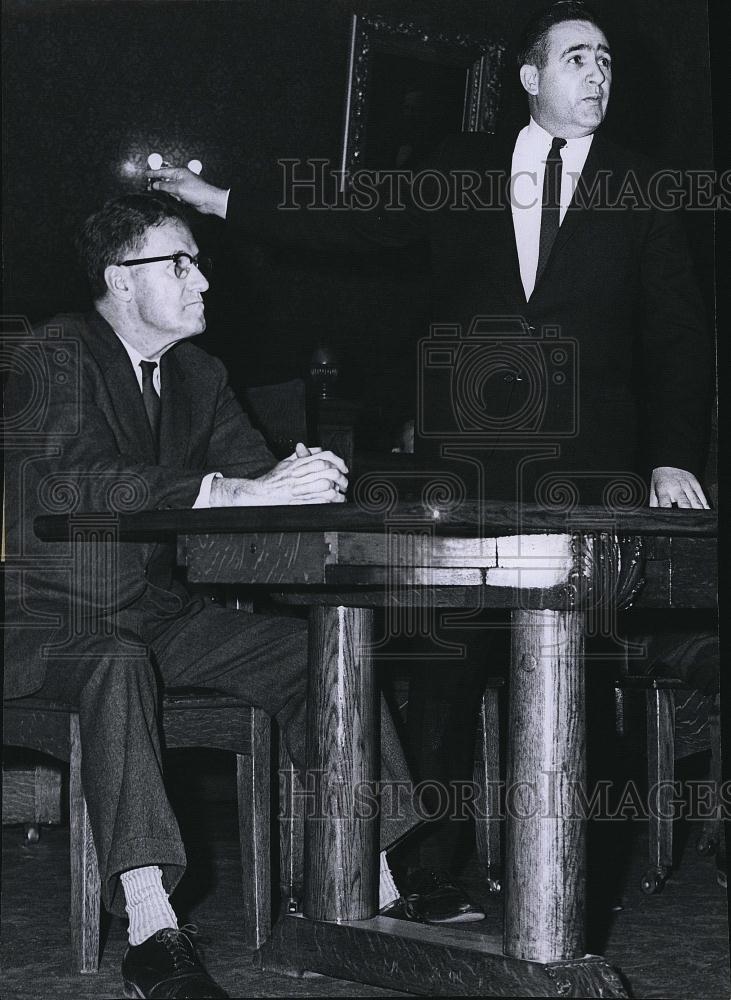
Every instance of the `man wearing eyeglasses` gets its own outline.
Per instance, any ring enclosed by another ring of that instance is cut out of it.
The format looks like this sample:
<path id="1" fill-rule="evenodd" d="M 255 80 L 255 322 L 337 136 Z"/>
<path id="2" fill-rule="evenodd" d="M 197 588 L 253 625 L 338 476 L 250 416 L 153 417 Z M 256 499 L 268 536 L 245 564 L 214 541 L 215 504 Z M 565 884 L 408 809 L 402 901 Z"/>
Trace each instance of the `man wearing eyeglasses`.
<path id="1" fill-rule="evenodd" d="M 157 718 L 158 686 L 208 687 L 258 705 L 278 720 L 295 765 L 305 765 L 306 624 L 298 619 L 237 612 L 190 594 L 175 575 L 175 552 L 171 545 L 130 543 L 99 545 L 105 568 L 98 576 L 75 573 L 33 535 L 34 516 L 49 511 L 49 495 L 73 497 L 72 509 L 89 513 L 137 509 L 342 502 L 349 470 L 337 455 L 298 444 L 295 453 L 278 464 L 244 414 L 227 382 L 225 366 L 190 342 L 206 329 L 203 296 L 209 286 L 193 235 L 173 198 L 144 194 L 118 198 L 87 219 L 78 244 L 96 307 L 88 316 L 59 316 L 29 343 L 21 343 L 6 394 L 7 413 L 25 414 L 42 388 L 36 431 L 26 450 L 9 448 L 6 502 L 7 552 L 23 554 L 23 571 L 8 572 L 5 698 L 31 694 L 78 705 L 82 750 L 82 780 L 98 857 L 104 904 L 113 913 L 129 917 L 129 946 L 122 964 L 126 996 L 226 997 L 200 963 L 189 934 L 180 929 L 168 898 L 187 864 L 177 822 L 165 793 Z M 384 779 L 401 780 L 409 776 L 388 716 L 382 712 Z M 407 816 L 382 823 L 383 844 L 395 842 L 414 822 Z M 42 385 L 31 384 L 40 346 L 49 375 Z M 387 902 L 399 894 L 382 880 Z M 42 624 L 61 622 L 52 634 Z"/>

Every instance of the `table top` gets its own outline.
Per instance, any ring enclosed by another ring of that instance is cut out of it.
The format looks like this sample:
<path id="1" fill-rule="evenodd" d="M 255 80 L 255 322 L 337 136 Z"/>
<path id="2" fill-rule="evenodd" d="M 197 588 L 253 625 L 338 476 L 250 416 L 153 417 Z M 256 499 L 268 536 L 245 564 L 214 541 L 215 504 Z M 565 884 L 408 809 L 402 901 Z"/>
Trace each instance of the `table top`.
<path id="1" fill-rule="evenodd" d="M 115 534 L 119 540 L 149 541 L 176 535 L 249 533 L 254 532 L 300 533 L 309 532 L 387 533 L 400 530 L 426 530 L 435 535 L 478 538 L 538 534 L 570 534 L 578 532 L 608 532 L 623 535 L 717 538 L 717 515 L 715 511 L 660 508 L 625 509 L 621 507 L 579 506 L 566 510 L 511 503 L 465 501 L 453 506 L 425 503 L 418 501 L 395 501 L 386 495 L 367 505 L 355 503 L 312 505 L 154 510 L 114 514 Z M 111 516 L 80 512 L 75 514 L 45 515 L 35 518 L 34 526 L 37 537 L 47 541 L 67 540 L 73 523 Z"/>

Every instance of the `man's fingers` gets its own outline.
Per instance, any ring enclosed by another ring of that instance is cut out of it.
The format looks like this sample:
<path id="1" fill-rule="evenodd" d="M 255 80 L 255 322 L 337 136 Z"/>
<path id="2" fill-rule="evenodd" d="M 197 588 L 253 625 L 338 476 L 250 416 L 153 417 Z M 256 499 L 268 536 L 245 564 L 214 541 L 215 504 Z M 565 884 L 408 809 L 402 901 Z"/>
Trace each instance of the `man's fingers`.
<path id="1" fill-rule="evenodd" d="M 293 475 L 295 487 L 307 487 L 312 484 L 318 482 L 327 483 L 328 486 L 339 486 L 347 489 L 348 481 L 347 477 L 334 468 L 331 467 L 321 471 L 315 471 L 302 475 Z"/>
<path id="2" fill-rule="evenodd" d="M 299 441 L 296 445 L 294 454 L 297 458 L 301 458 L 306 457 L 310 455 L 310 451 L 306 445 Z"/>
<path id="3" fill-rule="evenodd" d="M 172 193 L 177 187 L 180 181 L 180 177 L 177 168 L 163 168 L 157 171 L 149 170 L 145 171 L 145 176 L 151 183 L 152 190 L 160 190 Z"/>
<path id="4" fill-rule="evenodd" d="M 336 489 L 330 489 L 319 493 L 307 494 L 293 498 L 292 504 L 309 503 L 341 503 L 346 501 L 345 495 Z"/>
<path id="5" fill-rule="evenodd" d="M 341 503 L 346 501 L 346 497 L 341 493 L 335 490 L 331 490 L 321 494 L 293 497 L 289 504 L 294 505 L 307 505 L 333 503 Z"/>
<path id="6" fill-rule="evenodd" d="M 304 469 L 308 472 L 313 471 L 321 471 L 331 466 L 335 467 L 343 473 L 347 474 L 348 468 L 344 461 L 338 456 L 329 451 L 314 452 L 310 449 L 310 453 L 306 456 L 298 457 L 297 468 Z M 304 468 L 310 464 L 312 468 Z"/>
<path id="7" fill-rule="evenodd" d="M 710 506 L 706 498 L 704 493 L 699 484 L 693 484 L 690 488 L 689 496 L 691 497 L 692 507 L 700 509 L 710 509 Z"/>
<path id="8" fill-rule="evenodd" d="M 710 506 L 696 477 L 687 470 L 673 467 L 660 467 L 653 470 L 650 491 L 650 507 L 667 507 L 676 506 L 680 509 L 710 509 Z"/>

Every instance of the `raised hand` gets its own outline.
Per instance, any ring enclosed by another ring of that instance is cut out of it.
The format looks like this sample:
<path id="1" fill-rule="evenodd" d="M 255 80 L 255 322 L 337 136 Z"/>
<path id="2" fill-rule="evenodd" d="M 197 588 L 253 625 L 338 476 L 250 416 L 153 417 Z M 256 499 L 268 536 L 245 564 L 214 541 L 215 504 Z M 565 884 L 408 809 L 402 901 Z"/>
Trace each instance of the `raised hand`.
<path id="1" fill-rule="evenodd" d="M 152 190 L 165 192 L 188 204 L 203 214 L 213 214 L 225 219 L 228 199 L 228 190 L 215 187 L 185 167 L 164 166 L 157 170 L 148 169 L 145 173 L 146 178 L 151 181 Z"/>

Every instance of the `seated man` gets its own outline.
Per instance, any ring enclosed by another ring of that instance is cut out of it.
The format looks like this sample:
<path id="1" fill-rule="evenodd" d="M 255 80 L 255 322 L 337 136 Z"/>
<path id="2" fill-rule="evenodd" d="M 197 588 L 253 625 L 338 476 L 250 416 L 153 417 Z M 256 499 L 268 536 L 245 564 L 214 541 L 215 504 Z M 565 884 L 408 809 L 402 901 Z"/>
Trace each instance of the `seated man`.
<path id="1" fill-rule="evenodd" d="M 187 934 L 179 929 L 169 898 L 187 863 L 177 823 L 165 793 L 157 718 L 158 686 L 197 686 L 235 695 L 265 710 L 278 720 L 295 766 L 305 764 L 306 624 L 298 619 L 241 613 L 192 596 L 175 577 L 175 548 L 166 544 L 127 543 L 100 545 L 106 569 L 98 578 L 69 575 L 68 564 L 33 535 L 34 516 L 59 509 L 48 498 L 73 497 L 68 509 L 113 513 L 117 499 L 134 497 L 134 509 L 341 502 L 347 487 L 347 467 L 337 455 L 298 444 L 294 454 L 276 464 L 261 435 L 252 428 L 228 384 L 223 364 L 189 342 L 205 330 L 203 295 L 208 287 L 197 245 L 181 211 L 170 197 L 145 194 L 117 198 L 86 220 L 79 246 L 96 307 L 88 316 L 61 316 L 19 346 L 20 359 L 7 386 L 7 413 L 38 416 L 26 448 L 10 448 L 7 475 L 8 628 L 6 641 L 5 698 L 36 694 L 78 704 L 82 749 L 82 779 L 99 863 L 103 902 L 112 913 L 129 916 L 129 947 L 122 962 L 126 996 L 222 997 L 226 995 L 206 973 Z M 384 780 L 408 778 L 394 735 L 384 747 Z M 414 815 L 382 823 L 381 837 L 391 844 L 414 824 Z M 386 867 L 381 906 L 398 897 Z M 45 383 L 29 385 L 28 374 L 46 367 L 50 374 Z M 42 365 L 23 366 L 22 352 Z"/>

